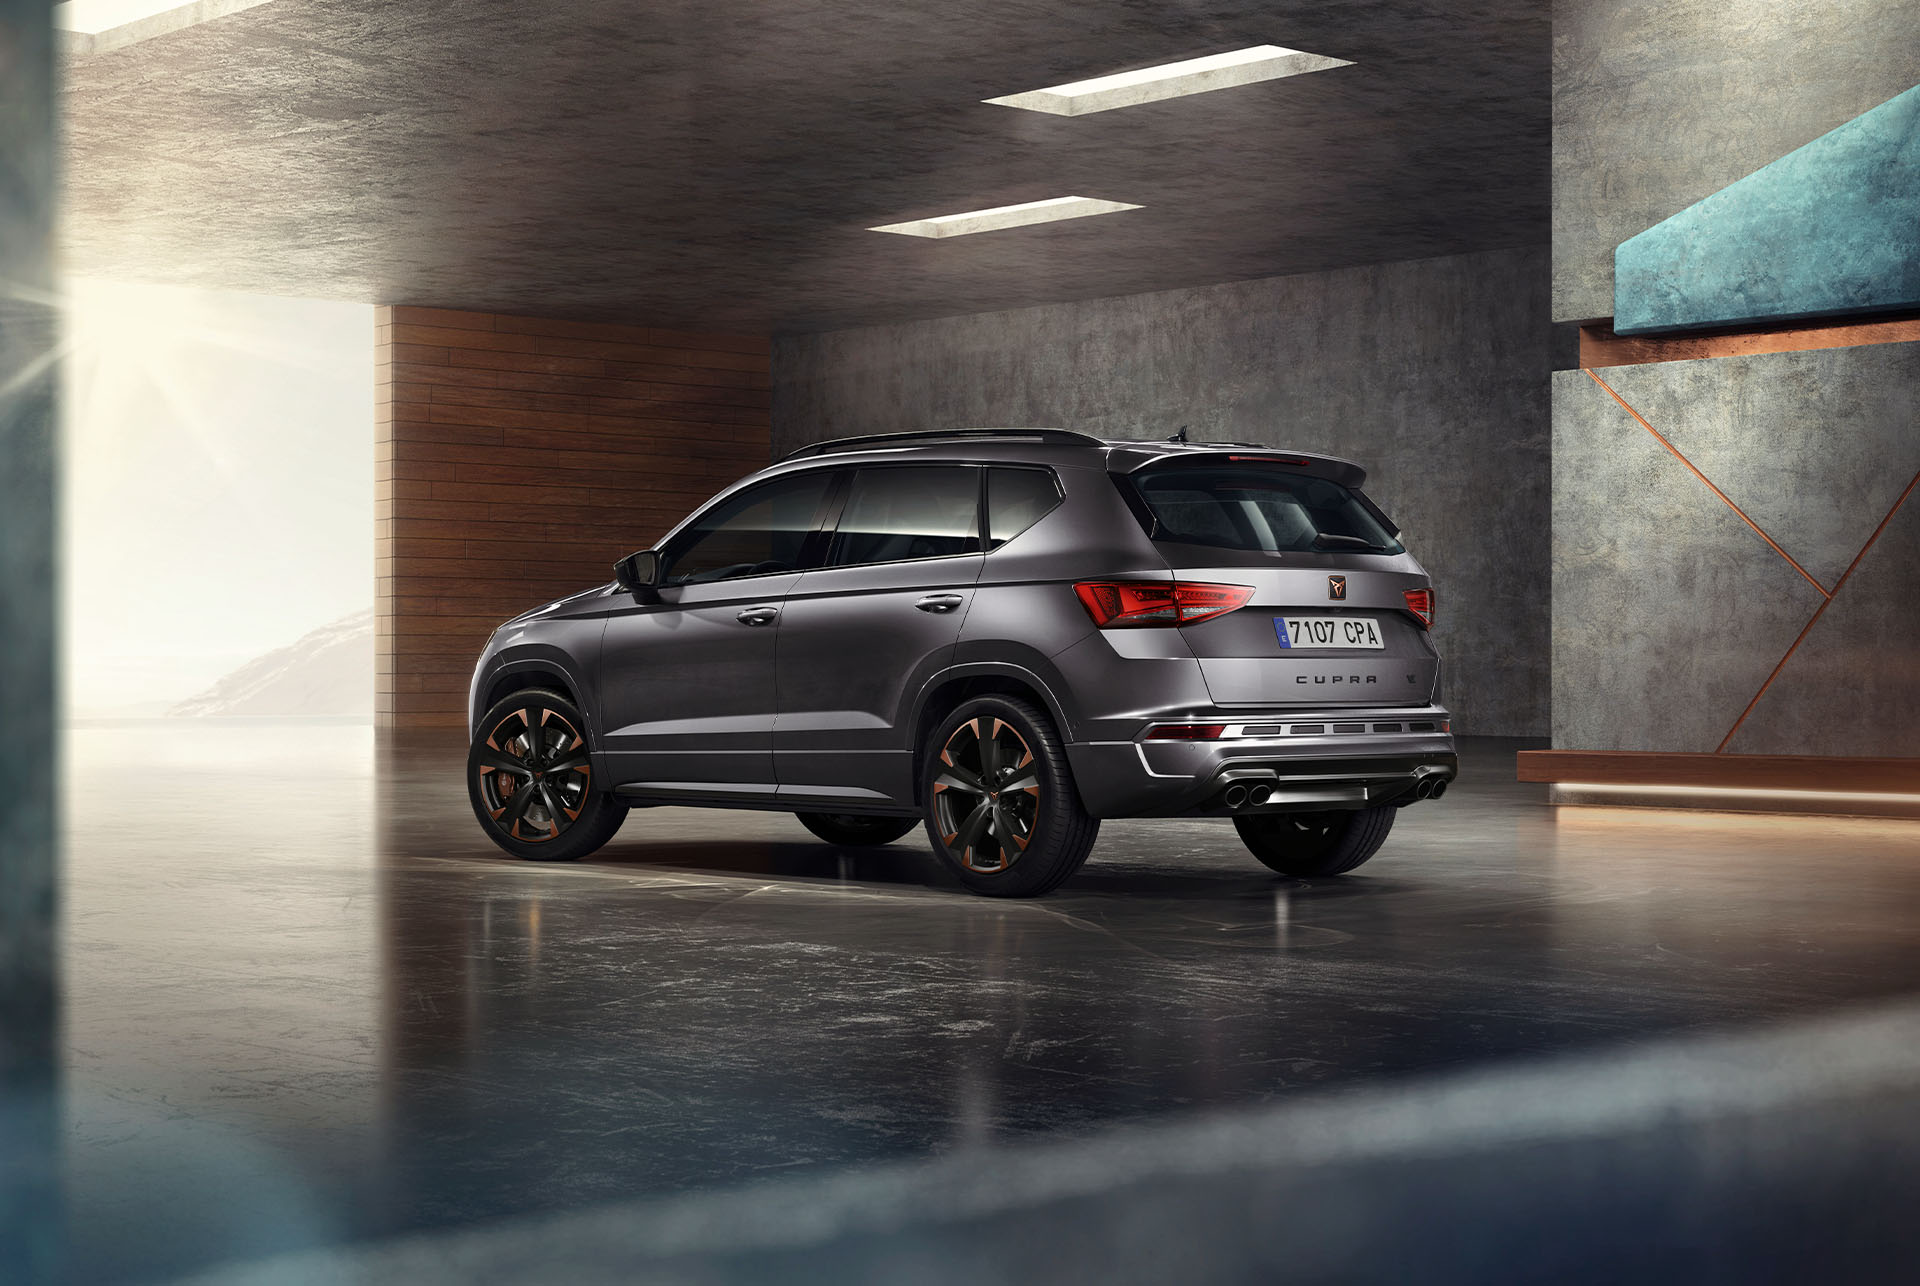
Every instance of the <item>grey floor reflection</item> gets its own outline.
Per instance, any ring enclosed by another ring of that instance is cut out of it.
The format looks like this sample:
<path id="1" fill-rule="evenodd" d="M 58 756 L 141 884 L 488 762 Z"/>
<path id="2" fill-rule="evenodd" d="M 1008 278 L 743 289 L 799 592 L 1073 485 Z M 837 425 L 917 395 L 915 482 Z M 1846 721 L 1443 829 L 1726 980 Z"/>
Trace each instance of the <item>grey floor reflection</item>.
<path id="1" fill-rule="evenodd" d="M 480 838 L 464 799 L 459 748 L 442 735 L 377 739 L 365 726 L 178 722 L 75 729 L 70 747 L 70 1167 L 80 1279 L 139 1277 L 294 1246 L 733 1182 L 762 1174 L 937 1153 L 1372 1079 L 1776 1018 L 1912 990 L 1920 976 L 1920 828 L 1911 823 L 1549 811 L 1512 779 L 1511 744 L 1472 745 L 1461 786 L 1440 804 L 1410 809 L 1383 856 L 1346 881 L 1296 882 L 1269 875 L 1219 823 L 1110 824 L 1080 878 L 1038 904 L 971 899 L 948 884 L 917 834 L 874 853 L 832 850 L 780 815 L 644 810 L 590 863 L 550 867 L 511 861 Z"/>

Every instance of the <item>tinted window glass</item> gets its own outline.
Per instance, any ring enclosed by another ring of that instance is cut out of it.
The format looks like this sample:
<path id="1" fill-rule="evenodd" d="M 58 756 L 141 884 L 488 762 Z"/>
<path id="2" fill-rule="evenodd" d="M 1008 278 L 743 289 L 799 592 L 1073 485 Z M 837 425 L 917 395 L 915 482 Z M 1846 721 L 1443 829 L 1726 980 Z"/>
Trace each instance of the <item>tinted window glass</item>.
<path id="1" fill-rule="evenodd" d="M 992 549 L 1020 534 L 1061 501 L 1058 485 L 1050 471 L 1036 469 L 991 468 L 988 477 L 988 548 Z"/>
<path id="2" fill-rule="evenodd" d="M 966 466 L 867 468 L 857 471 L 838 525 L 828 562 L 835 566 L 903 560 L 979 552 L 977 533 L 979 470 Z"/>
<path id="3" fill-rule="evenodd" d="M 667 553 L 664 583 L 671 585 L 714 581 L 798 569 L 807 535 L 812 529 L 832 475 L 826 471 L 814 471 L 754 487 L 704 513 L 693 527 L 678 536 Z"/>
<path id="4" fill-rule="evenodd" d="M 1148 468 L 1130 478 L 1157 522 L 1156 540 L 1266 552 L 1403 552 L 1403 547 L 1350 491 L 1331 481 L 1259 466 L 1229 464 L 1223 466 Z"/>

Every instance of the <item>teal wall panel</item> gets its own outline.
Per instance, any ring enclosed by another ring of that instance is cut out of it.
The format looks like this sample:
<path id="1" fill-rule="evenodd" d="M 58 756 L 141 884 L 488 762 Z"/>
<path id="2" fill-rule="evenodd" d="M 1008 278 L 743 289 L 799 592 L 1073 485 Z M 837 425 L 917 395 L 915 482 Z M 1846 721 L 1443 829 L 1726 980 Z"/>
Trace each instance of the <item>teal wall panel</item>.
<path id="1" fill-rule="evenodd" d="M 1920 88 L 1916 86 L 1620 244 L 1615 253 L 1614 331 L 1640 334 L 1920 308 Z"/>

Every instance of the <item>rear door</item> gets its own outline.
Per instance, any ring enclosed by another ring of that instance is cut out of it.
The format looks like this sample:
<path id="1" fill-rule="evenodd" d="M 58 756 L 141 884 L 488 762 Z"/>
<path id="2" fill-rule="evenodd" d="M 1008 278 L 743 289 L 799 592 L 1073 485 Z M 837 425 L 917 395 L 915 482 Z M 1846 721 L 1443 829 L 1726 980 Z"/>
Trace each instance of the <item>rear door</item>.
<path id="1" fill-rule="evenodd" d="M 901 726 L 905 707 L 927 678 L 948 664 L 982 567 L 979 515 L 982 470 L 977 466 L 954 464 L 864 466 L 852 472 L 823 565 L 802 575 L 783 608 L 778 651 L 779 712 L 773 740 L 776 773 L 783 796 L 912 803 L 910 730 Z"/>
<path id="2" fill-rule="evenodd" d="M 1376 509 L 1351 490 L 1333 481 L 1259 460 L 1215 457 L 1149 466 L 1122 480 L 1134 488 L 1150 518 L 1155 543 L 1178 580 L 1246 585 L 1255 591 L 1246 607 L 1181 630 L 1199 662 L 1211 698 L 1221 706 L 1330 705 L 1417 706 L 1432 702 L 1438 679 L 1439 657 L 1405 593 L 1429 587 L 1429 579 Z"/>

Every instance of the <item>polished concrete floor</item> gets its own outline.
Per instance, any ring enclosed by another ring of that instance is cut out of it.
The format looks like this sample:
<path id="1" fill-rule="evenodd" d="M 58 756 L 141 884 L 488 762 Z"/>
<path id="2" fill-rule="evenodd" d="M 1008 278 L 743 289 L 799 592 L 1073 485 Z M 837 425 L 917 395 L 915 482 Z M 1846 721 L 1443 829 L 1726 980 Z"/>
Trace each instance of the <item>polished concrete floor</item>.
<path id="1" fill-rule="evenodd" d="M 157 722 L 74 728 L 68 744 L 68 1185 L 75 1278 L 133 1280 L 281 1250 L 865 1163 L 948 1154 L 1370 1083 L 1822 1014 L 1920 992 L 1920 823 L 1545 808 L 1539 789 L 1513 783 L 1512 743 L 1468 743 L 1462 782 L 1445 800 L 1405 811 L 1382 855 L 1345 880 L 1295 881 L 1268 874 L 1221 823 L 1109 823 L 1084 872 L 1052 898 L 1018 905 L 971 898 L 948 884 L 917 835 L 869 853 L 836 852 L 777 814 L 641 811 L 595 860 L 566 868 L 513 863 L 480 838 L 463 797 L 457 748 L 433 738 L 381 745 L 364 725 Z"/>

